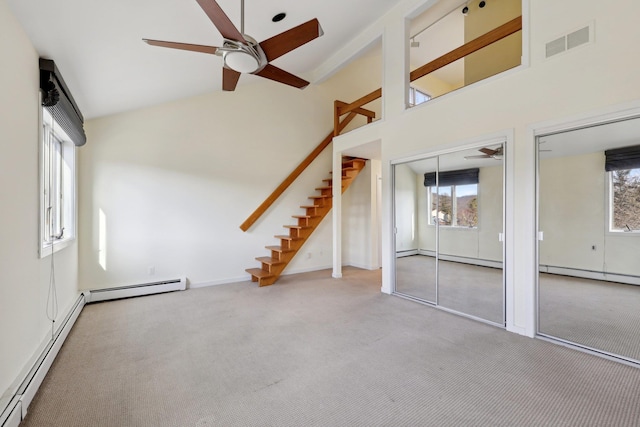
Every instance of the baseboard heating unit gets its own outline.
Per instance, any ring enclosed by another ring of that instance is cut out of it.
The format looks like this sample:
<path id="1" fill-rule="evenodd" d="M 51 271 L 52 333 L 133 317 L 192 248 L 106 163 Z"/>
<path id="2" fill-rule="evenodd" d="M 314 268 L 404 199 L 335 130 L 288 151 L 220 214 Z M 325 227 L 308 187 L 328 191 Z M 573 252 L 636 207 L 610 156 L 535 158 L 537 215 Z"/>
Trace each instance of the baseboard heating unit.
<path id="1" fill-rule="evenodd" d="M 85 301 L 84 295 L 80 295 L 69 313 L 63 320 L 59 329 L 54 336 L 46 346 L 20 385 L 14 397 L 4 412 L 0 416 L 0 426 L 5 427 L 16 427 L 26 415 L 29 406 L 71 329 L 83 308 Z"/>
<path id="2" fill-rule="evenodd" d="M 97 302 L 118 299 L 147 295 L 182 290 L 186 290 L 186 277 L 174 279 L 134 285 L 93 290 L 83 292 L 87 303 Z"/>

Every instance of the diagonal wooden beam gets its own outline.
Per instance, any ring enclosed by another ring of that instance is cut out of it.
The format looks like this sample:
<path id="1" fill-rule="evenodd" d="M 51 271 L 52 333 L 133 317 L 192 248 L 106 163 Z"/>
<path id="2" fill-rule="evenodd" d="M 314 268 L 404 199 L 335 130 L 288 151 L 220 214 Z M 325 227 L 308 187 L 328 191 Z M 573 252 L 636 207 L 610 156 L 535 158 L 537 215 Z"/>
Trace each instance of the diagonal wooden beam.
<path id="1" fill-rule="evenodd" d="M 382 95 L 382 89 L 380 88 L 372 92 L 349 104 L 345 105 L 344 107 L 340 108 L 339 115 L 343 115 L 351 112 L 381 97 Z"/>
<path id="2" fill-rule="evenodd" d="M 520 16 L 496 28 L 428 63 L 418 68 L 410 73 L 410 81 L 412 82 L 432 72 L 458 60 L 468 55 L 494 43 L 522 29 L 522 17 Z"/>
<path id="3" fill-rule="evenodd" d="M 354 112 L 358 114 L 366 116 L 367 118 L 371 118 L 371 119 L 375 118 L 376 114 L 374 111 L 362 108 L 356 108 L 347 112 Z M 335 104 L 337 108 L 338 112 L 338 116 L 342 116 L 343 114 L 342 109 L 350 105 L 346 103 L 341 101 L 335 101 Z"/>

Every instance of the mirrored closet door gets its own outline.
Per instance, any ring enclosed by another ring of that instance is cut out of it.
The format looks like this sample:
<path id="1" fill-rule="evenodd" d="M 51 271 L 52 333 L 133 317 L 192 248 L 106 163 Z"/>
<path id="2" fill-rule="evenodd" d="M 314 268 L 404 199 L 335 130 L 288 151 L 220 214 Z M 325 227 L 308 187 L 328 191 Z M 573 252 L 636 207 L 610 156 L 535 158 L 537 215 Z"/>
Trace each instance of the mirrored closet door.
<path id="1" fill-rule="evenodd" d="M 494 143 L 489 145 L 394 165 L 394 200 L 396 256 L 395 260 L 396 274 L 395 292 L 400 295 L 435 305 L 445 309 L 504 326 L 503 227 L 504 168 L 503 164 L 504 144 Z"/>
<path id="2" fill-rule="evenodd" d="M 573 344 L 630 361 L 640 361 L 640 341 L 637 336 L 640 329 L 640 119 L 637 118 L 538 137 L 538 227 L 539 233 L 538 254 L 539 264 L 538 287 L 538 334 Z"/>

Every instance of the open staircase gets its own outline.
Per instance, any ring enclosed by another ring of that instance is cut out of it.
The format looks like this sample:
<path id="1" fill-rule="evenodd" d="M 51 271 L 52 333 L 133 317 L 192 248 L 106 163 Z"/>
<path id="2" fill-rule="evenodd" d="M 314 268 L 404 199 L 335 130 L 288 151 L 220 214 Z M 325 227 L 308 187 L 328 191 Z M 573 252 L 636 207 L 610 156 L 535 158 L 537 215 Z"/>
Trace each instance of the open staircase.
<path id="1" fill-rule="evenodd" d="M 332 207 L 332 178 L 323 180 L 324 185 L 315 189 L 321 194 L 308 197 L 312 203 L 300 207 L 305 210 L 305 215 L 292 215 L 297 221 L 297 225 L 284 225 L 289 231 L 289 235 L 278 235 L 274 236 L 281 241 L 280 246 L 265 246 L 271 252 L 271 256 L 255 258 L 261 263 L 261 268 L 254 268 L 245 270 L 250 274 L 253 282 L 258 282 L 259 286 L 265 286 L 273 284 L 279 277 L 288 264 L 295 256 Z M 358 158 L 344 158 L 342 165 L 342 194 L 348 188 L 366 164 L 366 160 Z"/>

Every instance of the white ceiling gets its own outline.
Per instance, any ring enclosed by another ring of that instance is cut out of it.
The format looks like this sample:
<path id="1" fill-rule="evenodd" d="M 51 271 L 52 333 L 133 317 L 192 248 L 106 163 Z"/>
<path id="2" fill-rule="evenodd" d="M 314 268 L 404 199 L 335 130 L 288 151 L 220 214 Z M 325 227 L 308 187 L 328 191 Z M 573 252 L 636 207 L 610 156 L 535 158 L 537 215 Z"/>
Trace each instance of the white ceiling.
<path id="1" fill-rule="evenodd" d="M 195 0 L 113 0 L 106 2 L 87 0 L 6 0 L 41 57 L 54 60 L 86 118 L 92 118 L 151 105 L 172 100 L 221 90 L 221 58 L 211 55 L 148 46 L 140 40 L 146 38 L 219 46 L 223 39 Z M 314 18 L 318 18 L 325 32 L 323 36 L 275 60 L 274 65 L 305 78 L 336 50 L 396 4 L 400 0 L 326 0 L 314 2 L 291 0 L 266 1 L 245 0 L 245 33 L 260 41 Z M 217 0 L 220 5 L 234 23 L 240 29 L 240 0 Z M 261 77 L 242 75 L 238 88 L 256 81 Z M 287 12 L 287 18 L 274 24 L 270 19 L 279 12 Z"/>
<path id="2" fill-rule="evenodd" d="M 631 118 L 625 120 L 577 129 L 539 137 L 539 148 L 546 151 L 540 153 L 540 159 L 556 157 L 575 156 L 589 153 L 602 152 L 606 150 L 636 145 L 640 145 L 640 118 Z"/>

